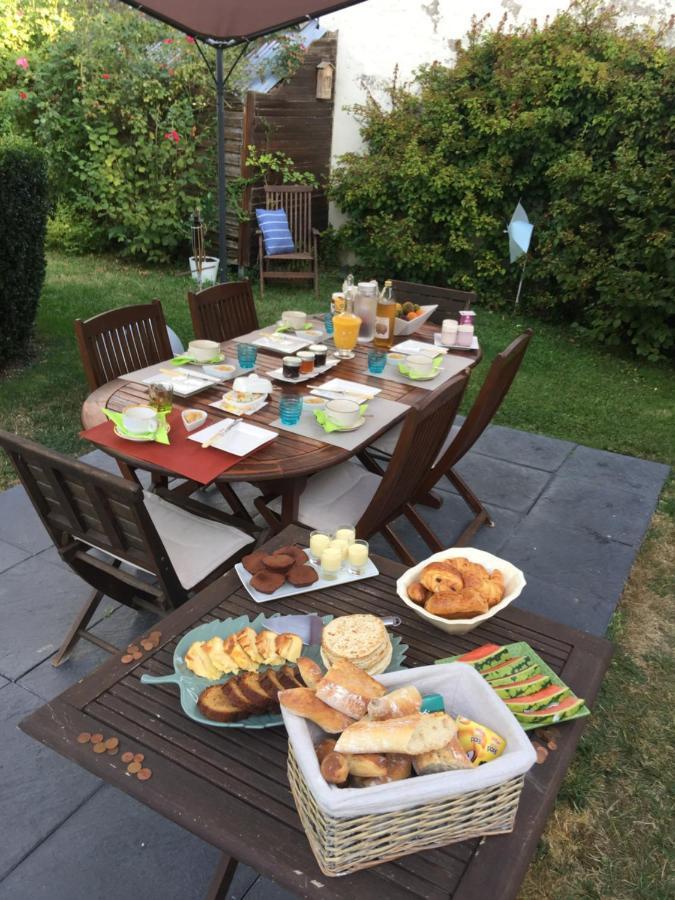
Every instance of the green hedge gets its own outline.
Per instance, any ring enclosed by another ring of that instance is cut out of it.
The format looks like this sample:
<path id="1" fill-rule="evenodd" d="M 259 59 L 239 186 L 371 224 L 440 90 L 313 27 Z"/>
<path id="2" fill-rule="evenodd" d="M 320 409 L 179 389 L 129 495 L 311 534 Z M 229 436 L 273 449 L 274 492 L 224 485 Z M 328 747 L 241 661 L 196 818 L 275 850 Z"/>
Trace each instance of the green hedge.
<path id="1" fill-rule="evenodd" d="M 540 27 L 535 22 L 508 32 L 503 24 L 493 33 L 476 24 L 452 69 L 437 64 L 421 69 L 412 86 L 392 86 L 386 106 L 372 100 L 358 109 L 367 151 L 344 156 L 333 178 L 331 196 L 349 217 L 339 236 L 372 273 L 477 290 L 485 304 L 512 307 L 521 265 L 509 266 L 505 227 L 519 198 L 535 226 L 521 303 L 532 312 L 570 323 L 608 345 L 625 345 L 654 360 L 673 354 L 675 347 L 675 301 L 673 297 L 672 111 L 675 107 L 675 60 L 661 33 L 622 27 L 613 8 L 602 9 L 596 2 L 580 2 Z"/>
<path id="2" fill-rule="evenodd" d="M 31 337 L 46 268 L 44 245 L 47 219 L 49 208 L 47 166 L 44 153 L 26 141 L 15 138 L 0 139 L 0 369 L 10 360 L 23 354 Z"/>

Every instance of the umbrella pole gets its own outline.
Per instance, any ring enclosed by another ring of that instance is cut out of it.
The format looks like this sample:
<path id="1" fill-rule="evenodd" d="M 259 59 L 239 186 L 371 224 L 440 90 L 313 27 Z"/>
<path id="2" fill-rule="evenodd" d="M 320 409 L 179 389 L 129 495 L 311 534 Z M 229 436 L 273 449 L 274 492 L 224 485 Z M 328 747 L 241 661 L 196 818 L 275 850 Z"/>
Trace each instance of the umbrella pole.
<path id="1" fill-rule="evenodd" d="M 217 127 L 218 131 L 217 140 L 218 164 L 218 207 L 219 229 L 219 255 L 220 259 L 218 280 L 220 284 L 227 281 L 227 246 L 226 223 L 226 183 L 225 160 L 224 84 L 223 65 L 223 47 L 219 44 L 216 48 L 216 81 L 217 103 Z"/>
<path id="2" fill-rule="evenodd" d="M 519 304 L 522 285 L 523 284 L 524 274 L 527 260 L 527 256 L 526 258 L 521 271 L 521 275 L 519 283 L 515 300 L 514 308 L 517 309 Z"/>

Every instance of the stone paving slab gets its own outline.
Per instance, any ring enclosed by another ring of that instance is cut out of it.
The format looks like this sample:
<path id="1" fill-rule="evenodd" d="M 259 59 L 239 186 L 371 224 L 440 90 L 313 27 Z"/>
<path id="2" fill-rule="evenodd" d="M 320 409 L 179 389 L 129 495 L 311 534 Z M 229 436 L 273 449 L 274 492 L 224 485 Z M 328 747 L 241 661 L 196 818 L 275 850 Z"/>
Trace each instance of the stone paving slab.
<path id="1" fill-rule="evenodd" d="M 29 552 L 14 546 L 4 541 L 0 540 L 0 574 L 30 556 Z"/>
<path id="2" fill-rule="evenodd" d="M 493 457 L 551 472 L 558 469 L 576 446 L 573 442 L 567 441 L 492 424 L 483 434 L 473 447 L 474 451 Z"/>
<path id="3" fill-rule="evenodd" d="M 497 459 L 472 451 L 455 467 L 455 471 L 464 479 L 484 504 L 490 504 L 519 513 L 526 513 L 534 504 L 551 479 L 550 473 L 542 470 Z M 447 478 L 442 477 L 434 489 L 455 492 Z"/>
<path id="4" fill-rule="evenodd" d="M 581 591 L 575 591 L 566 586 L 561 586 L 550 581 L 528 574 L 526 587 L 520 597 L 514 601 L 514 605 L 577 629 L 589 631 L 599 635 L 604 635 L 611 619 L 614 607 L 608 602 L 606 597 L 596 595 L 588 589 Z"/>
<path id="5" fill-rule="evenodd" d="M 0 818 L 2 838 L 0 842 L 0 879 L 98 789 L 100 782 L 92 775 L 26 735 L 16 727 L 20 721 L 43 704 L 42 700 L 17 685 L 9 684 L 0 691 L 0 776 L 3 784 L 0 790 Z M 5 887 L 6 881 L 0 881 L 0 896 L 14 899 L 18 896 Z M 41 875 L 49 882 L 49 872 L 46 868 Z M 66 862 L 72 866 L 74 860 L 69 852 Z"/>
<path id="6" fill-rule="evenodd" d="M 3 687 L 11 683 L 7 679 L 1 676 L 0 677 L 0 689 Z"/>
<path id="7" fill-rule="evenodd" d="M 559 470 L 560 474 L 591 479 L 597 484 L 606 486 L 611 489 L 619 488 L 643 493 L 649 497 L 652 505 L 658 497 L 664 482 L 669 472 L 669 466 L 633 457 L 582 446 L 577 446 Z"/>
<path id="8" fill-rule="evenodd" d="M 52 545 L 52 541 L 37 515 L 27 494 L 20 484 L 0 493 L 0 539 L 31 554 L 37 553 Z"/>

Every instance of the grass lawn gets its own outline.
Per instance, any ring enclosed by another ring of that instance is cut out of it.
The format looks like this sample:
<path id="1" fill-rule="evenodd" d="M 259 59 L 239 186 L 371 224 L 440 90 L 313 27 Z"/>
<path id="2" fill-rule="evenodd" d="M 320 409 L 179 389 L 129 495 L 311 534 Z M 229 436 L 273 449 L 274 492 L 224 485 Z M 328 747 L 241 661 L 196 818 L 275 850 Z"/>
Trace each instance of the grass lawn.
<path id="1" fill-rule="evenodd" d="M 675 893 L 668 881 L 667 859 L 673 842 L 665 820 L 667 797 L 663 773 L 669 771 L 673 732 L 672 614 L 668 605 L 675 579 L 675 480 L 664 493 L 612 624 L 615 655 L 598 703 L 521 892 L 524 898 L 562 900 L 581 898 L 667 898 Z M 531 324 L 536 333 L 521 371 L 497 420 L 505 425 L 564 438 L 595 447 L 670 463 L 675 459 L 675 382 L 671 370 L 607 353 L 574 337 L 568 330 L 526 319 L 478 310 L 480 340 L 488 361 L 523 328 Z M 72 329 L 72 321 L 117 306 L 161 298 L 168 322 L 186 343 L 192 336 L 186 298 L 188 276 L 92 257 L 73 258 L 52 254 L 37 324 L 34 354 L 27 362 L 0 376 L 0 426 L 32 437 L 56 449 L 76 454 L 90 448 L 78 439 L 80 405 L 87 392 Z M 318 303 L 311 291 L 283 285 L 269 289 L 263 303 L 255 292 L 260 321 L 269 324 L 284 309 L 324 310 L 340 279 L 324 276 Z M 466 406 L 471 402 L 488 368 L 485 362 L 474 372 Z M 0 462 L 0 489 L 15 480 L 4 458 Z"/>

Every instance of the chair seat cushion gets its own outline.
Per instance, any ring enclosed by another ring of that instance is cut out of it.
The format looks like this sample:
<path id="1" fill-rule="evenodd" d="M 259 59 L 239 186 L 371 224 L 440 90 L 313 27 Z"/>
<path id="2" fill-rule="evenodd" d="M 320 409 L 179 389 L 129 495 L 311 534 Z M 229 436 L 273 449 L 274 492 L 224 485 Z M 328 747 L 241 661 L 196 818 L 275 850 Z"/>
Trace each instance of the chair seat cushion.
<path id="1" fill-rule="evenodd" d="M 325 470 L 311 477 L 300 497 L 298 518 L 298 522 L 312 529 L 319 529 L 331 532 L 341 525 L 356 524 L 369 505 L 381 482 L 380 476 L 370 472 L 357 462 L 349 461 Z M 273 511 L 281 512 L 281 498 L 268 504 Z"/>
<path id="2" fill-rule="evenodd" d="M 268 210 L 257 207 L 255 211 L 260 230 L 262 231 L 266 255 L 271 256 L 282 254 L 293 254 L 296 248 L 290 230 L 286 212 L 283 208 L 275 210 Z"/>
<path id="3" fill-rule="evenodd" d="M 188 591 L 209 575 L 230 557 L 254 541 L 251 536 L 233 526 L 200 517 L 165 500 L 155 494 L 144 491 L 144 503 L 161 539 L 182 586 Z"/>
<path id="4" fill-rule="evenodd" d="M 382 435 L 368 448 L 387 455 L 392 456 L 397 442 L 401 432 L 402 423 L 398 423 Z M 455 437 L 459 430 L 460 426 L 453 425 L 445 440 L 441 450 L 436 459 L 440 458 L 445 452 Z"/>

